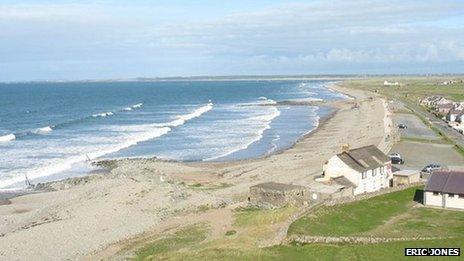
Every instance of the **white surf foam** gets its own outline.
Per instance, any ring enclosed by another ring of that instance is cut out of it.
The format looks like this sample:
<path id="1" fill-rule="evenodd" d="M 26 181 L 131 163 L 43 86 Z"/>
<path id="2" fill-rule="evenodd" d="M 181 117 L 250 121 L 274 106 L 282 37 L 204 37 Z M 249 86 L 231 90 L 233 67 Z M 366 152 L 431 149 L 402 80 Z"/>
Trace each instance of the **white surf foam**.
<path id="1" fill-rule="evenodd" d="M 258 116 L 248 118 L 247 120 L 252 121 L 264 122 L 263 123 L 263 127 L 257 131 L 253 138 L 248 141 L 247 142 L 236 147 L 224 153 L 218 155 L 204 159 L 202 160 L 204 161 L 210 161 L 222 158 L 232 154 L 239 151 L 247 149 L 250 145 L 262 139 L 263 135 L 263 134 L 266 130 L 270 129 L 270 125 L 273 119 L 279 116 L 280 115 L 280 111 L 274 106 L 272 106 L 271 109 L 272 110 L 269 114 Z"/>
<path id="2" fill-rule="evenodd" d="M 7 134 L 9 135 L 0 136 L 0 142 L 6 142 L 11 141 L 16 139 L 16 136 L 13 134 Z"/>
<path id="3" fill-rule="evenodd" d="M 47 166 L 43 166 L 24 172 L 30 180 L 49 176 L 63 172 L 72 168 L 75 164 L 89 160 L 94 160 L 109 154 L 117 152 L 121 150 L 137 144 L 141 142 L 157 138 L 168 133 L 172 129 L 168 127 L 154 128 L 150 125 L 150 130 L 137 135 L 132 136 L 120 143 L 93 151 L 79 155 L 70 157 L 60 161 L 51 163 Z M 4 188 L 24 181 L 24 176 L 20 175 L 17 175 L 7 180 L 1 181 L 0 188 Z"/>
<path id="4" fill-rule="evenodd" d="M 110 116 L 115 114 L 112 112 L 105 112 L 103 113 L 93 114 L 92 117 L 105 117 Z"/>
<path id="5" fill-rule="evenodd" d="M 139 108 L 143 106 L 143 103 L 139 103 L 137 104 L 136 104 L 132 106 L 131 107 L 135 109 L 135 108 Z"/>
<path id="6" fill-rule="evenodd" d="M 128 131 L 135 133 L 121 142 L 112 146 L 109 146 L 85 153 L 77 156 L 73 156 L 61 161 L 52 163 L 49 165 L 36 168 L 24 173 L 32 180 L 49 176 L 69 170 L 76 164 L 89 160 L 94 160 L 103 156 L 117 152 L 121 150 L 135 145 L 141 142 L 151 140 L 162 136 L 171 131 L 171 127 L 176 127 L 182 125 L 187 121 L 200 116 L 213 108 L 213 104 L 211 102 L 203 106 L 188 114 L 178 116 L 178 120 L 163 124 L 150 124 L 131 126 L 121 126 L 115 129 L 124 133 Z M 24 176 L 20 175 L 16 175 L 13 178 L 0 182 L 0 188 L 7 187 L 24 181 Z M 112 112 L 106 112 L 108 113 L 94 114 L 94 117 L 105 117 L 112 114 Z"/>
<path id="7" fill-rule="evenodd" d="M 33 133 L 40 134 L 45 134 L 49 133 L 53 131 L 53 127 L 55 126 L 47 126 L 45 127 L 39 128 L 34 131 L 33 132 Z"/>
<path id="8" fill-rule="evenodd" d="M 212 109 L 213 109 L 213 103 L 208 103 L 208 104 L 197 109 L 191 113 L 183 115 L 179 115 L 176 120 L 170 122 L 165 124 L 161 124 L 161 126 L 166 126 L 175 127 L 183 125 L 186 122 L 192 119 L 196 118 L 209 111 Z"/>

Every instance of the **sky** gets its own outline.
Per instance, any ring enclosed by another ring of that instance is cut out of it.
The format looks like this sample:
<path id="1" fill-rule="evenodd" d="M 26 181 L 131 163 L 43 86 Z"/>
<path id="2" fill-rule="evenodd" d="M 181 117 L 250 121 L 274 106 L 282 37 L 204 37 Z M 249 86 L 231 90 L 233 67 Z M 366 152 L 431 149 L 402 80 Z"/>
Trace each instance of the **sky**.
<path id="1" fill-rule="evenodd" d="M 224 0 L 220 1 L 208 0 L 131 0 L 70 1 L 26 0 L 22 1 L 2 0 L 0 4 L 0 81 L 115 79 L 146 77 L 242 75 L 361 74 L 401 74 L 464 73 L 464 0 L 395 1 L 337 0 L 330 1 Z"/>

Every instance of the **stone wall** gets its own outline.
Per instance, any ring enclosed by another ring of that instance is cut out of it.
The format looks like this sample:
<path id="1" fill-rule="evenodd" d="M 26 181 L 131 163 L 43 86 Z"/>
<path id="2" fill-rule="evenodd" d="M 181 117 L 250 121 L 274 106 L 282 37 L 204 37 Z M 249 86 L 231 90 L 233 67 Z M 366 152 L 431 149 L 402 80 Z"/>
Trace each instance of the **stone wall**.
<path id="1" fill-rule="evenodd" d="M 426 184 L 422 181 L 420 182 L 414 183 L 406 185 L 401 185 L 401 186 L 385 188 L 375 192 L 370 193 L 366 193 L 355 196 L 347 197 L 343 197 L 329 200 L 323 203 L 327 206 L 332 206 L 342 204 L 358 201 L 389 193 L 403 190 L 407 188 Z"/>

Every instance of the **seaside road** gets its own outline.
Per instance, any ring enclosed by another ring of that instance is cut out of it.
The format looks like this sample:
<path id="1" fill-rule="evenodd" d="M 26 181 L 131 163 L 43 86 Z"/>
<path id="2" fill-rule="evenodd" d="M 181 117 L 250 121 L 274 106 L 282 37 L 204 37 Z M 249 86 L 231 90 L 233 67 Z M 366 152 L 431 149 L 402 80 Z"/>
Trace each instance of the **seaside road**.
<path id="1" fill-rule="evenodd" d="M 464 135 L 461 134 L 452 129 L 443 121 L 439 119 L 434 115 L 432 113 L 428 112 L 421 108 L 417 105 L 402 98 L 397 95 L 396 94 L 395 98 L 405 103 L 412 111 L 425 118 L 431 125 L 437 129 L 456 144 L 462 148 L 464 148 Z"/>

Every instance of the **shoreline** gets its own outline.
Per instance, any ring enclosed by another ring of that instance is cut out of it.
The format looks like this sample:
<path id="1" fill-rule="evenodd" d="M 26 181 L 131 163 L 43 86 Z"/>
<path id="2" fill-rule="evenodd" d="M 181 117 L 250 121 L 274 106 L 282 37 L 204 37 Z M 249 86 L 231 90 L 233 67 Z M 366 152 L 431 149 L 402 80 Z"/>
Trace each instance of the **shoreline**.
<path id="1" fill-rule="evenodd" d="M 287 150 L 292 148 L 299 142 L 310 136 L 312 133 L 317 132 L 321 125 L 322 125 L 337 113 L 349 100 L 345 99 L 340 100 L 325 100 L 321 101 L 317 100 L 303 101 L 281 101 L 274 104 L 263 104 L 259 106 L 309 106 L 324 107 L 333 110 L 326 115 L 319 118 L 317 126 L 313 129 L 308 131 L 300 136 L 295 140 L 287 145 L 273 152 L 241 159 L 219 160 L 206 161 L 200 160 L 195 160 L 187 161 L 171 159 L 165 159 L 154 157 L 131 157 L 111 158 L 93 161 L 92 160 L 91 165 L 106 168 L 105 166 L 114 162 L 129 160 L 148 160 L 162 162 L 170 162 L 182 164 L 194 164 L 209 163 L 213 164 L 246 162 L 255 160 L 264 159 L 274 155 L 280 154 Z M 1 199 L 6 200 L 19 196 L 32 193 L 40 193 L 44 191 L 34 189 L 30 190 L 26 190 L 23 188 L 19 188 L 13 191 L 15 193 L 10 193 L 10 191 L 5 192 L 0 189 L 0 206 L 2 203 Z M 93 171 L 89 171 L 87 174 L 79 177 L 75 177 L 65 178 L 41 182 L 36 183 L 35 186 L 43 187 L 43 186 L 47 187 L 52 183 L 82 178 L 88 176 L 94 175 Z M 323 87 L 335 92 L 341 93 L 352 99 L 353 97 L 336 89 L 336 85 L 340 83 L 340 81 L 336 81 L 334 82 L 327 82 Z M 315 79 L 306 79 L 310 81 Z"/>
<path id="2" fill-rule="evenodd" d="M 144 233 L 152 233 L 168 222 L 179 222 L 177 227 L 189 222 L 179 217 L 187 213 L 196 216 L 200 215 L 199 209 L 213 209 L 236 205 L 246 201 L 250 186 L 271 181 L 299 185 L 310 185 L 314 183 L 314 177 L 320 174 L 324 162 L 341 149 L 341 145 L 348 143 L 354 147 L 370 144 L 380 145 L 385 137 L 384 120 L 385 108 L 381 98 L 365 99 L 370 96 L 362 92 L 349 90 L 348 93 L 356 97 L 357 107 L 353 107 L 353 101 L 348 102 L 326 119 L 321 119 L 318 127 L 286 150 L 266 157 L 230 162 L 168 162 L 144 159 L 115 161 L 108 174 L 96 175 L 50 183 L 50 192 L 23 195 L 10 200 L 12 204 L 0 206 L 0 214 L 3 218 L 0 222 L 0 244 L 5 246 L 0 255 L 7 259 L 29 259 L 46 258 L 50 260 L 77 259 L 91 258 L 105 250 L 111 248 L 104 256 L 113 256 L 126 241 L 139 236 Z M 22 244 L 32 238 L 36 239 L 33 244 Z M 60 252 L 56 249 L 55 245 L 60 245 Z"/>

